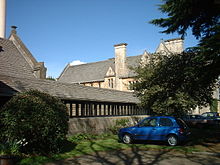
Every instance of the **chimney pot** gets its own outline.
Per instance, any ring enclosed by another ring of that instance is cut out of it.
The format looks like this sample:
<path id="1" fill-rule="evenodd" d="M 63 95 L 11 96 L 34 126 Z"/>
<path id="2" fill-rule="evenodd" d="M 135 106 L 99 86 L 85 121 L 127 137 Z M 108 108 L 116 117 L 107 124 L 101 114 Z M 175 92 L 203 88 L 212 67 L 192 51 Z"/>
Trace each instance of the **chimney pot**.
<path id="1" fill-rule="evenodd" d="M 11 26 L 11 33 L 17 34 L 16 33 L 17 26 Z"/>
<path id="2" fill-rule="evenodd" d="M 12 29 L 17 29 L 17 26 L 11 26 Z"/>
<path id="3" fill-rule="evenodd" d="M 129 44 L 125 43 L 122 43 L 114 45 L 114 47 L 123 46 L 127 46 Z"/>

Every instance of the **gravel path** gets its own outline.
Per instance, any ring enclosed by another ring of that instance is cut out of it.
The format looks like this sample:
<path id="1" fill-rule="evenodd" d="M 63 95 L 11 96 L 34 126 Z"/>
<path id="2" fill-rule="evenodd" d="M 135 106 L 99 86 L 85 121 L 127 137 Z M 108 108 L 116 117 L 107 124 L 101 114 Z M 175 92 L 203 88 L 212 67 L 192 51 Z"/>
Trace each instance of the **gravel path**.
<path id="1" fill-rule="evenodd" d="M 172 165 L 170 164 L 177 165 L 220 165 L 220 154 L 218 153 L 212 154 L 214 153 L 206 153 L 208 152 L 200 153 L 190 153 L 192 154 L 184 153 L 179 153 L 171 151 L 151 151 L 141 150 L 135 147 L 131 149 L 129 149 L 116 151 L 102 152 L 98 152 L 91 154 L 78 157 L 71 158 L 61 161 L 53 163 L 48 163 L 45 165 Z"/>

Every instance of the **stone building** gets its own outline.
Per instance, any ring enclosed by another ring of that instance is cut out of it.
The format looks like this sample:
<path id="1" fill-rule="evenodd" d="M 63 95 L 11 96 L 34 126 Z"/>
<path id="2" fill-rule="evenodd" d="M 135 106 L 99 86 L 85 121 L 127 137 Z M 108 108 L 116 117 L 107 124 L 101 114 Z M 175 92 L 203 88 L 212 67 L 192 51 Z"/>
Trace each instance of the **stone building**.
<path id="1" fill-rule="evenodd" d="M 130 92 L 125 92 L 106 89 L 102 89 L 93 87 L 82 86 L 78 84 L 74 84 L 64 83 L 56 81 L 46 80 L 46 69 L 43 62 L 38 62 L 20 39 L 17 34 L 15 25 L 13 26 L 10 35 L 8 39 L 0 37 L 0 108 L 12 97 L 17 93 L 26 91 L 32 89 L 38 90 L 60 98 L 64 102 L 68 108 L 68 112 L 70 117 L 83 117 L 106 116 L 118 116 L 139 114 L 146 114 L 149 112 L 142 110 L 138 109 L 137 104 L 140 101 Z"/>
<path id="2" fill-rule="evenodd" d="M 45 79 L 46 77 L 46 67 L 44 66 L 44 62 L 38 62 L 24 44 L 18 36 L 16 30 L 17 26 L 12 26 L 11 34 L 10 35 L 8 39 L 2 38 L 0 38 L 1 42 L 1 55 L 0 59 L 1 59 L 0 71 L 2 70 L 7 71 L 7 75 L 10 76 L 27 77 L 32 78 L 36 78 Z"/>
<path id="3" fill-rule="evenodd" d="M 70 119 L 69 120 L 69 134 L 82 133 L 82 132 L 91 133 L 99 133 L 114 125 L 116 120 L 123 119 L 136 120 L 143 115 L 145 116 L 151 112 L 145 109 L 141 109 L 136 105 L 140 102 L 131 92 L 127 92 L 91 87 L 84 86 L 77 84 L 69 84 L 45 79 L 46 73 L 46 69 L 43 62 L 38 62 L 20 39 L 16 33 L 16 28 L 12 27 L 11 35 L 7 40 L 4 36 L 0 36 L 0 108 L 17 93 L 24 92 L 31 89 L 38 90 L 59 98 L 64 102 L 67 108 Z"/>
<path id="4" fill-rule="evenodd" d="M 115 53 L 115 58 L 108 59 L 108 60 L 91 63 L 84 64 L 72 66 L 71 64 L 68 64 L 63 71 L 58 79 L 59 82 L 62 82 L 74 84 L 80 84 L 86 86 L 90 86 L 102 88 L 106 88 L 118 90 L 123 91 L 132 91 L 129 87 L 135 80 L 135 74 L 131 68 L 139 65 L 142 63 L 147 63 L 148 58 L 152 55 L 146 51 L 141 55 L 135 56 L 126 56 L 126 51 L 127 43 L 122 43 L 120 44 L 114 45 Z M 179 38 L 174 39 L 166 40 L 164 42 L 162 39 L 155 52 L 156 53 L 160 53 L 165 55 L 172 53 L 181 53 L 183 50 L 183 40 Z M 218 99 L 217 109 L 220 113 L 220 91 L 218 87 L 213 93 L 213 98 Z M 199 108 L 198 106 L 195 110 L 192 110 L 192 113 L 196 114 L 200 114 L 204 112 L 210 111 L 210 106 L 206 107 Z"/>
<path id="5" fill-rule="evenodd" d="M 129 85 L 135 81 L 134 77 L 135 75 L 131 68 L 138 66 L 142 62 L 146 62 L 147 58 L 149 58 L 151 54 L 146 51 L 141 55 L 135 56 L 127 56 L 126 50 L 127 44 L 123 43 L 114 45 L 115 53 L 115 58 L 108 59 L 108 60 L 91 63 L 84 64 L 72 66 L 71 64 L 68 64 L 63 71 L 57 81 L 75 84 L 81 84 L 86 86 L 90 86 L 102 88 L 108 88 L 123 91 L 129 91 Z M 162 39 L 159 45 L 155 52 L 156 53 L 168 54 L 171 53 L 179 53 L 183 51 L 183 40 L 179 38 L 174 39 L 166 40 L 164 42 Z"/>

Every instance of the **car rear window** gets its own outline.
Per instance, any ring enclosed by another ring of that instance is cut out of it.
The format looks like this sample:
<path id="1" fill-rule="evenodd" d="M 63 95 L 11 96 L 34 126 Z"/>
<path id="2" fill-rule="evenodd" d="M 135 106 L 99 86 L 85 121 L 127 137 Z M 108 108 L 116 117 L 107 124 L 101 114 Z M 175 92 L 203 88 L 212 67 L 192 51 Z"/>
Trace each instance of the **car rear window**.
<path id="1" fill-rule="evenodd" d="M 176 121 L 178 125 L 182 128 L 187 128 L 187 126 L 184 121 L 178 118 L 176 118 Z"/>

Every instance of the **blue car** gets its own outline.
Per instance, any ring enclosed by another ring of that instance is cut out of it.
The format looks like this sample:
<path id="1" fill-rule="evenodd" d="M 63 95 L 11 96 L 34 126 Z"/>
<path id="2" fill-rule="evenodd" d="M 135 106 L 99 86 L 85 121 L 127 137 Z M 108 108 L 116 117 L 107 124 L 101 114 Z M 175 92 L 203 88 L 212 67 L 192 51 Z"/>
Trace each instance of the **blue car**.
<path id="1" fill-rule="evenodd" d="M 154 140 L 159 141 L 163 141 L 167 142 L 170 146 L 174 146 L 186 140 L 188 136 L 190 133 L 188 127 L 182 119 L 177 118 L 165 116 L 158 116 L 156 117 L 148 117 L 144 119 L 139 123 L 135 126 L 120 129 L 118 134 L 119 138 L 122 142 L 127 144 L 131 143 L 135 140 L 150 140 L 148 141 Z"/>

